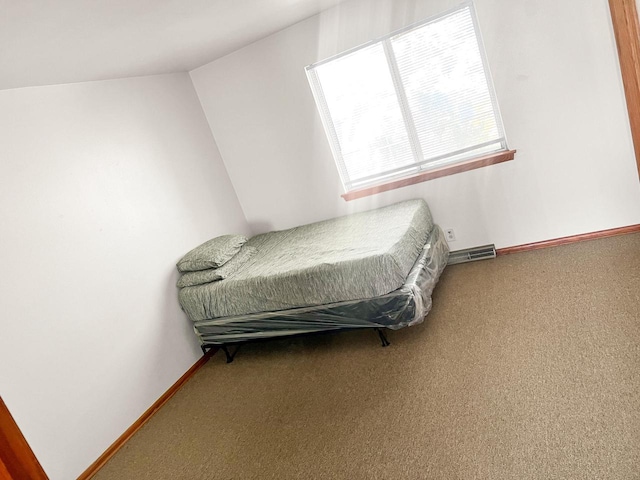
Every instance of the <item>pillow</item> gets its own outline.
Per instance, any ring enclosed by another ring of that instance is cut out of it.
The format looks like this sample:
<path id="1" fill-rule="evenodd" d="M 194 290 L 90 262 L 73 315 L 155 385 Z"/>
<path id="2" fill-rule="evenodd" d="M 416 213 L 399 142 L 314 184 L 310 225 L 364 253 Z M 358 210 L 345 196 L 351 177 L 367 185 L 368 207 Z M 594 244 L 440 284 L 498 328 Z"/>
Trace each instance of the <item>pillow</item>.
<path id="1" fill-rule="evenodd" d="M 180 272 L 185 272 L 198 271 L 220 267 L 230 260 L 240 249 L 247 240 L 247 237 L 240 235 L 226 235 L 217 237 L 206 242 L 190 251 L 177 263 L 177 267 Z"/>
<path id="2" fill-rule="evenodd" d="M 257 249 L 253 247 L 247 247 L 245 246 L 229 261 L 219 268 L 184 273 L 177 282 L 177 287 L 182 288 L 190 286 L 194 286 L 208 283 L 225 279 L 232 275 L 239 270 L 257 253 Z"/>
<path id="3" fill-rule="evenodd" d="M 185 272 L 179 279 L 177 283 L 177 288 L 182 288 L 190 286 L 199 285 L 221 280 L 222 280 L 222 276 L 218 273 L 218 269 L 209 269 L 207 270 L 196 271 L 190 272 Z"/>

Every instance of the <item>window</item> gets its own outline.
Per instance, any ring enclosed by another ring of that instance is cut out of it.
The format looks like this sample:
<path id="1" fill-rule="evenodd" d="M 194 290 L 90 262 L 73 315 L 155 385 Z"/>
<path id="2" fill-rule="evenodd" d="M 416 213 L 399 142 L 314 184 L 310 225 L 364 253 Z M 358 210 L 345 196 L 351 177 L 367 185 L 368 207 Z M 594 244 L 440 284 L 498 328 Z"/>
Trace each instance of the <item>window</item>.
<path id="1" fill-rule="evenodd" d="M 480 39 L 474 11 L 471 2 L 460 7 L 306 68 L 310 84 L 346 191 L 358 190 L 496 153 L 508 151 L 505 135 Z"/>

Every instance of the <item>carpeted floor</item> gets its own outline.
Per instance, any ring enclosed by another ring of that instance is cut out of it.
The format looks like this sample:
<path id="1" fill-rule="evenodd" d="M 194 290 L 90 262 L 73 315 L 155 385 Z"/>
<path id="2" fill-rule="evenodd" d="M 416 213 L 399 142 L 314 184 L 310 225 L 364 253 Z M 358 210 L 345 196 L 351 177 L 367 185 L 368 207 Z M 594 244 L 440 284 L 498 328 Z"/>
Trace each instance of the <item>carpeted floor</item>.
<path id="1" fill-rule="evenodd" d="M 357 332 L 243 347 L 233 364 L 225 365 L 223 355 L 216 355 L 100 471 L 95 479 L 577 479 L 640 479 L 640 233 L 507 256 L 492 260 L 448 267 L 435 291 L 433 311 L 421 325 L 388 334 L 392 346 L 382 349 L 374 332 Z"/>

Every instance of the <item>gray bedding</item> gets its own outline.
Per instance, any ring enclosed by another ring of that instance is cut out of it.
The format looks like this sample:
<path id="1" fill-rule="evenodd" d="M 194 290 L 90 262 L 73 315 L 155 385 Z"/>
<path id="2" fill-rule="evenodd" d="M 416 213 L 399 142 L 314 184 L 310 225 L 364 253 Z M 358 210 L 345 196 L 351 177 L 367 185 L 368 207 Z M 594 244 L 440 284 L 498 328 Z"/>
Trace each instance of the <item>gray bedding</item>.
<path id="1" fill-rule="evenodd" d="M 423 200 L 411 200 L 379 209 L 253 237 L 244 246 L 257 248 L 257 252 L 242 268 L 222 281 L 182 288 L 179 293 L 180 303 L 193 322 L 220 317 L 275 311 L 361 299 L 366 299 L 386 294 L 401 287 L 424 246 L 433 227 L 430 211 Z"/>
<path id="2" fill-rule="evenodd" d="M 422 251 L 407 277 L 403 286 L 385 295 L 375 297 L 316 306 L 296 308 L 273 312 L 264 312 L 238 316 L 230 316 L 194 322 L 194 329 L 202 345 L 216 345 L 238 343 L 260 339 L 294 335 L 323 331 L 363 328 L 387 328 L 395 330 L 420 323 L 430 310 L 432 305 L 431 294 L 448 260 L 448 246 L 441 229 L 436 225 L 432 230 Z"/>

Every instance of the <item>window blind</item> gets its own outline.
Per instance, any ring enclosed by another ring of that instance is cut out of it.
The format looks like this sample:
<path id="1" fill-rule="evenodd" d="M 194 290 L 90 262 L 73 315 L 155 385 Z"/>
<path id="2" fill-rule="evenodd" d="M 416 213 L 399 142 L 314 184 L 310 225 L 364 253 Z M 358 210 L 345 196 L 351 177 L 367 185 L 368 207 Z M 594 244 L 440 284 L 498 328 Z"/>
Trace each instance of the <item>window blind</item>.
<path id="1" fill-rule="evenodd" d="M 508 149 L 498 107 L 480 38 L 473 6 L 470 2 L 451 11 L 386 36 L 327 60 L 308 66 L 306 71 L 344 186 L 347 191 L 469 159 L 477 156 Z"/>

